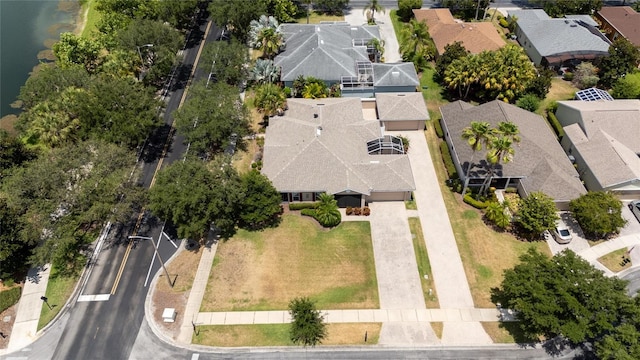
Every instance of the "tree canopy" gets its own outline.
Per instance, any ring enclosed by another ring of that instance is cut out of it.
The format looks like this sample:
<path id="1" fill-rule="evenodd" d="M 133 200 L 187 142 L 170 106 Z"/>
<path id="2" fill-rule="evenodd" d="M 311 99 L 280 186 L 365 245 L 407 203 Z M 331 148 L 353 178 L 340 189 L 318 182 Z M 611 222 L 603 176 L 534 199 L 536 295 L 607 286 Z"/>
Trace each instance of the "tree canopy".
<path id="1" fill-rule="evenodd" d="M 52 150 L 21 167 L 15 169 L 11 175 L 6 177 L 3 182 L 3 190 L 6 195 L 7 205 L 18 217 L 21 225 L 20 240 L 31 247 L 40 244 L 34 249 L 33 264 L 42 265 L 52 261 L 61 269 L 74 264 L 74 259 L 78 257 L 83 246 L 95 239 L 96 231 L 105 221 L 121 221 L 128 220 L 132 213 L 138 208 L 141 201 L 140 190 L 133 181 L 129 181 L 135 160 L 135 154 L 122 147 L 102 142 L 90 141 L 66 146 Z"/>
<path id="2" fill-rule="evenodd" d="M 229 238 L 234 234 L 240 208 L 241 201 L 243 197 L 241 180 L 235 169 L 222 156 L 214 159 L 209 167 L 200 160 L 191 158 L 184 161 L 175 162 L 158 172 L 154 186 L 149 191 L 149 209 L 160 219 L 171 221 L 176 226 L 179 237 L 198 241 L 204 238 L 213 224 L 222 238 Z"/>
<path id="3" fill-rule="evenodd" d="M 54 44 L 52 48 L 57 60 L 56 62 L 61 68 L 69 67 L 75 65 L 83 65 L 87 71 L 91 73 L 95 72 L 98 65 L 98 60 L 102 44 L 96 40 L 78 36 L 72 33 L 67 32 L 60 35 L 60 40 Z"/>
<path id="4" fill-rule="evenodd" d="M 262 15 L 267 13 L 267 9 L 263 1 L 224 0 L 212 0 L 209 5 L 209 10 L 212 20 L 219 26 L 226 26 L 236 38 L 242 43 L 246 43 L 251 21 L 257 19 Z"/>
<path id="5" fill-rule="evenodd" d="M 618 79 L 624 78 L 626 74 L 629 74 L 636 70 L 640 62 L 640 49 L 639 49 L 629 41 L 623 37 L 620 37 L 615 40 L 609 48 L 609 56 L 603 57 L 598 64 L 599 69 L 600 83 L 603 87 L 608 88 L 612 87 Z"/>
<path id="6" fill-rule="evenodd" d="M 238 85 L 248 78 L 248 74 L 247 65 L 249 61 L 248 52 L 245 46 L 236 40 L 229 41 L 231 42 L 221 41 L 217 41 L 209 43 L 205 46 L 201 62 L 204 68 L 210 70 L 212 74 L 211 81 L 218 81 L 226 83 L 230 85 Z"/>
<path id="7" fill-rule="evenodd" d="M 640 71 L 636 71 L 632 73 L 629 73 L 623 78 L 618 79 L 614 85 L 612 91 L 612 96 L 617 99 L 640 99 Z"/>
<path id="8" fill-rule="evenodd" d="M 574 217 L 578 222 L 586 235 L 595 238 L 605 238 L 620 231 L 627 221 L 622 216 L 622 203 L 616 196 L 609 192 L 589 192 L 571 201 L 569 205 Z"/>
<path id="9" fill-rule="evenodd" d="M 174 113 L 176 128 L 191 145 L 190 149 L 200 154 L 210 157 L 222 151 L 228 143 L 231 135 L 236 134 L 238 138 L 238 146 L 241 146 L 241 138 L 249 134 L 249 114 L 245 105 L 241 102 L 237 88 L 223 83 L 210 83 L 208 88 L 204 80 L 194 84 L 190 90 L 190 96 L 183 106 Z"/>
<path id="10" fill-rule="evenodd" d="M 241 176 L 244 194 L 242 202 L 239 223 L 240 227 L 251 230 L 257 230 L 277 225 L 280 220 L 279 215 L 283 212 L 280 205 L 281 199 L 280 193 L 276 190 L 269 179 L 256 170 L 252 170 Z"/>
<path id="11" fill-rule="evenodd" d="M 531 247 L 526 253 L 520 257 L 521 263 L 504 272 L 504 278 L 499 288 L 492 289 L 492 301 L 501 303 L 502 307 L 512 309 L 517 312 L 518 325 L 527 337 L 534 338 L 544 336 L 548 339 L 560 336 L 575 344 L 596 339 L 612 331 L 632 311 L 633 303 L 626 293 L 626 282 L 616 277 L 608 277 L 570 250 L 565 250 L 550 258 Z"/>
<path id="12" fill-rule="evenodd" d="M 320 312 L 316 308 L 314 303 L 307 297 L 293 299 L 289 304 L 289 311 L 292 321 L 290 331 L 290 338 L 294 344 L 306 346 L 314 346 L 320 344 L 327 334 L 326 325 L 323 321 L 324 319 Z"/>
<path id="13" fill-rule="evenodd" d="M 534 192 L 525 198 L 520 200 L 515 220 L 523 231 L 531 236 L 539 236 L 544 230 L 550 230 L 555 228 L 556 222 L 559 218 L 556 212 L 557 210 L 554 202 L 552 198 L 541 192 Z"/>

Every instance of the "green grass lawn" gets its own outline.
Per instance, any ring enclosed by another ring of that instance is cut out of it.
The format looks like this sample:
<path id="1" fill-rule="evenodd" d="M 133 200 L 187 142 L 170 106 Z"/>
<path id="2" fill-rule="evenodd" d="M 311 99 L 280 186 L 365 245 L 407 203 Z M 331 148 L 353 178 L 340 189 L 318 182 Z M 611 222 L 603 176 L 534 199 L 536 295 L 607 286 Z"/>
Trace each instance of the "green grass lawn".
<path id="1" fill-rule="evenodd" d="M 61 276 L 55 268 L 52 267 L 45 295 L 48 299 L 48 302 L 52 309 L 43 303 L 40 317 L 38 324 L 38 330 L 39 330 L 48 324 L 60 311 L 64 306 L 66 302 L 70 297 L 79 278 L 79 274 L 74 276 Z"/>
<path id="2" fill-rule="evenodd" d="M 328 15 L 321 13 L 319 13 L 314 11 L 310 13 L 309 20 L 309 24 L 317 24 L 324 21 L 345 21 L 345 20 L 344 16 L 332 15 Z M 303 17 L 296 20 L 298 24 L 307 24 L 307 17 Z"/>
<path id="3" fill-rule="evenodd" d="M 631 267 L 633 263 L 629 262 L 623 263 L 623 259 L 627 256 L 627 248 L 622 248 L 596 259 L 603 265 L 613 272 L 616 273 Z"/>
<path id="4" fill-rule="evenodd" d="M 88 10 L 83 30 L 81 36 L 91 38 L 98 31 L 96 27 L 97 24 L 101 18 L 101 14 L 96 8 L 97 0 L 87 0 L 82 9 L 83 12 Z"/>
<path id="5" fill-rule="evenodd" d="M 417 263 L 424 297 L 427 308 L 439 308 L 439 302 L 437 298 L 436 289 L 434 283 L 424 237 L 419 218 L 412 217 L 408 219 Z"/>
<path id="6" fill-rule="evenodd" d="M 330 230 L 322 229 L 314 219 L 293 214 L 283 215 L 281 224 L 276 228 L 257 232 L 239 231 L 233 238 L 218 245 L 216 256 L 202 306 L 202 311 L 279 310 L 286 309 L 290 300 L 300 296 L 308 296 L 314 301 L 319 309 L 336 309 L 379 308 L 377 284 L 369 222 L 345 222 Z"/>

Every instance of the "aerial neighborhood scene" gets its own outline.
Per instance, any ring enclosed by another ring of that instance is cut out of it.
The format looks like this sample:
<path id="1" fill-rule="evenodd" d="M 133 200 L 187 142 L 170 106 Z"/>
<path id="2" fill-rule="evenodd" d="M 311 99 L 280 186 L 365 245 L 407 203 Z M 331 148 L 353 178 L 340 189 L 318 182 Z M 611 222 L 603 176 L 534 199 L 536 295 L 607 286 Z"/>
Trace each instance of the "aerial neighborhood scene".
<path id="1" fill-rule="evenodd" d="M 0 359 L 418 359 L 640 359 L 640 119 L 640 0 L 1 0 L 2 49 L 0 157 Z"/>

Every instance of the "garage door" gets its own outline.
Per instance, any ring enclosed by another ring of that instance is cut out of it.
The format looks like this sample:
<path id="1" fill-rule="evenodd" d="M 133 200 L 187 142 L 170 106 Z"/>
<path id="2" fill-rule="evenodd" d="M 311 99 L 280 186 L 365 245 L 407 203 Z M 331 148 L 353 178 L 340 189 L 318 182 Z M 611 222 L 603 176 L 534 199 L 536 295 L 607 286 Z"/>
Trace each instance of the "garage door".
<path id="1" fill-rule="evenodd" d="M 384 201 L 402 201 L 406 200 L 410 198 L 410 192 L 374 192 L 369 196 L 367 196 L 366 200 L 367 202 Z"/>
<path id="2" fill-rule="evenodd" d="M 336 199 L 338 203 L 338 207 L 343 208 L 345 208 L 349 206 L 354 207 L 360 207 L 361 205 L 361 195 L 357 194 L 359 195 L 335 195 L 335 199 Z"/>

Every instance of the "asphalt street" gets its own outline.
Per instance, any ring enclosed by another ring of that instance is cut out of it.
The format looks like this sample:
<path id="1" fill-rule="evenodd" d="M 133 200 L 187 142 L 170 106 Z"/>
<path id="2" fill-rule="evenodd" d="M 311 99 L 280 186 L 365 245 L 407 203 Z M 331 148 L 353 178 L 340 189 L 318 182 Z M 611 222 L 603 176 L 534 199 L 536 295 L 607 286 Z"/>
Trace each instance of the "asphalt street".
<path id="1" fill-rule="evenodd" d="M 74 295 L 74 299 L 87 298 L 98 295 L 102 301 L 70 301 L 61 318 L 39 339 L 31 346 L 16 354 L 17 358 L 42 359 L 128 359 L 144 317 L 144 303 L 148 290 L 148 284 L 160 267 L 158 259 L 153 260 L 154 250 L 150 240 L 140 239 L 130 242 L 127 237 L 133 234 L 136 222 L 140 223 L 136 235 L 159 239 L 163 223 L 146 212 L 140 219 L 133 219 L 130 223 L 113 227 L 98 256 L 87 275 L 86 284 L 82 278 L 78 291 Z M 150 185 L 158 164 L 166 165 L 183 157 L 186 147 L 180 137 L 176 137 L 171 127 L 172 119 L 171 114 L 178 106 L 182 98 L 207 26 L 206 14 L 202 11 L 185 45 L 182 64 L 177 67 L 165 97 L 166 107 L 162 114 L 164 123 L 148 140 L 141 155 L 142 170 L 139 182 L 146 187 Z M 177 250 L 171 242 L 164 238 L 158 242 L 158 252 L 163 259 L 167 259 Z M 215 39 L 220 33 L 219 29 L 212 25 L 208 40 Z M 166 141 L 169 136 L 172 141 Z M 170 234 L 170 229 L 164 229 Z"/>
<path id="2" fill-rule="evenodd" d="M 640 268 L 638 268 L 628 273 L 621 277 L 624 280 L 630 281 L 629 282 L 627 286 L 627 293 L 631 296 L 636 296 L 640 290 Z"/>

